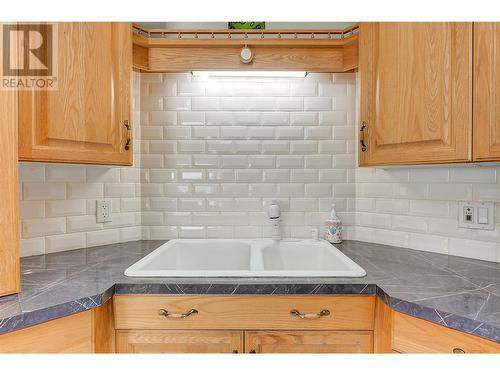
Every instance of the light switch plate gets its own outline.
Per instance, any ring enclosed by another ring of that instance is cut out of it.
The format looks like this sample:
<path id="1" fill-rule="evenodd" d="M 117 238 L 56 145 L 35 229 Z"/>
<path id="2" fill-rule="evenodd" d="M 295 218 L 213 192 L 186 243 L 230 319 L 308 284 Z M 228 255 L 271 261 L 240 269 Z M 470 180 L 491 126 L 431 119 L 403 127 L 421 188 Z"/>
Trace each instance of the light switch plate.
<path id="1" fill-rule="evenodd" d="M 112 221 L 111 212 L 111 200 L 109 199 L 104 199 L 100 200 L 96 200 L 96 221 L 99 223 L 110 222 Z"/>
<path id="2" fill-rule="evenodd" d="M 471 202 L 463 201 L 459 202 L 458 223 L 459 227 L 474 229 L 489 230 L 494 230 L 495 224 L 495 206 L 494 202 Z"/>

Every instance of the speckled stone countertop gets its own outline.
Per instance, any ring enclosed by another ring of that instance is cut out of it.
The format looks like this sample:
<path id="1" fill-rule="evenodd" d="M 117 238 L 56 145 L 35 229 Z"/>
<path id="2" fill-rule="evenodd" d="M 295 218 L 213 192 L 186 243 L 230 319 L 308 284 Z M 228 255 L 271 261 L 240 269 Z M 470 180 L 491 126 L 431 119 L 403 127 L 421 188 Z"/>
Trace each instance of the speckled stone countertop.
<path id="1" fill-rule="evenodd" d="M 393 309 L 466 332 L 500 342 L 500 264 L 355 241 L 347 241 L 337 247 L 366 270 L 367 276 L 360 278 L 197 278 L 144 279 L 130 278 L 122 275 L 126 268 L 162 244 L 165 241 L 139 241 L 23 258 L 21 262 L 21 294 L 0 298 L 0 333 L 10 331 L 81 311 L 93 308 L 105 302 L 115 294 L 376 294 L 383 298 Z"/>

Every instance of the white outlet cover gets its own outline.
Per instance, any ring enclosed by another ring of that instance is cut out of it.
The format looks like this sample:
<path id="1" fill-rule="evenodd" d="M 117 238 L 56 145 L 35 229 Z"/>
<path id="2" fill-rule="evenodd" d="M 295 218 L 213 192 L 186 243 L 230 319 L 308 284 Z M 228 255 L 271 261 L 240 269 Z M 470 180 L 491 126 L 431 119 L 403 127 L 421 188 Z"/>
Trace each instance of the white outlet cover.
<path id="1" fill-rule="evenodd" d="M 458 218 L 458 227 L 474 229 L 489 230 L 495 230 L 495 206 L 494 202 L 481 202 L 463 201 L 459 201 Z M 487 224 L 479 224 L 478 221 L 479 214 L 478 210 L 480 207 L 488 210 L 487 219 Z M 465 210 L 469 207 L 473 209 L 472 222 L 465 222 Z"/>
<path id="2" fill-rule="evenodd" d="M 96 222 L 100 223 L 111 222 L 112 220 L 112 204 L 110 199 L 104 199 L 100 200 L 96 200 Z"/>

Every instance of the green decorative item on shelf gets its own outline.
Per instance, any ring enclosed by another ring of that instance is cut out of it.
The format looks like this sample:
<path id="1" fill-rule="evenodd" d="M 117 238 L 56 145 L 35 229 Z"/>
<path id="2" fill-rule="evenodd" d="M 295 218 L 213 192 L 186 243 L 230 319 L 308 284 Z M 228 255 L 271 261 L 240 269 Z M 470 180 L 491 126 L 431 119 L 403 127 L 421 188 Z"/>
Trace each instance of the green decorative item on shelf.
<path id="1" fill-rule="evenodd" d="M 228 22 L 228 25 L 229 29 L 265 29 L 265 22 Z"/>

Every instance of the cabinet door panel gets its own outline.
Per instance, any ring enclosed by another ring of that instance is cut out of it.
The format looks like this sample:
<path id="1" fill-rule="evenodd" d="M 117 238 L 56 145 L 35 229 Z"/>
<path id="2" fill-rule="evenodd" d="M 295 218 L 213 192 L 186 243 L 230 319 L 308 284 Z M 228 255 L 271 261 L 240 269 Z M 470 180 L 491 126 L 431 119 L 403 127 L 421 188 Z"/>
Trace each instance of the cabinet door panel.
<path id="1" fill-rule="evenodd" d="M 450 354 L 455 352 L 476 353 L 500 353 L 500 344 L 495 342 L 491 341 L 430 322 L 400 313 L 395 311 L 393 323 L 393 350 L 404 353 L 446 353 Z"/>
<path id="2" fill-rule="evenodd" d="M 463 162 L 470 160 L 472 119 L 471 112 L 472 105 L 471 98 L 472 26 L 468 23 L 362 23 L 360 31 L 361 119 L 367 125 L 363 132 L 366 151 L 359 150 L 360 165 L 407 164 L 426 163 Z"/>
<path id="3" fill-rule="evenodd" d="M 130 121 L 131 53 L 131 29 L 129 23 L 58 23 L 57 28 L 58 41 L 57 56 L 57 75 L 58 89 L 51 91 L 19 91 L 19 131 L 20 137 L 19 158 L 25 160 L 127 165 L 132 163 L 132 150 L 124 150 L 124 145 L 130 134 L 123 121 Z"/>
<path id="4" fill-rule="evenodd" d="M 247 331 L 245 334 L 245 351 L 254 353 L 371 353 L 373 350 L 373 337 L 372 332 L 368 331 Z"/>
<path id="5" fill-rule="evenodd" d="M 213 331 L 161 330 L 119 330 L 116 334 L 116 353 L 229 353 L 236 352 L 241 353 L 243 349 L 243 331 Z"/>
<path id="6" fill-rule="evenodd" d="M 486 22 L 474 23 L 474 148 L 474 160 L 481 161 L 500 161 L 500 73 L 500 48 L 498 48 L 500 41 L 500 23 Z"/>
<path id="7" fill-rule="evenodd" d="M 0 335 L 0 353 L 92 353 L 94 350 L 93 346 L 92 325 L 92 311 L 87 311 L 56 319 L 30 327 Z"/>

